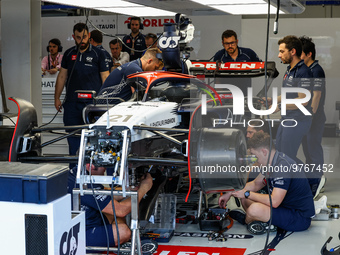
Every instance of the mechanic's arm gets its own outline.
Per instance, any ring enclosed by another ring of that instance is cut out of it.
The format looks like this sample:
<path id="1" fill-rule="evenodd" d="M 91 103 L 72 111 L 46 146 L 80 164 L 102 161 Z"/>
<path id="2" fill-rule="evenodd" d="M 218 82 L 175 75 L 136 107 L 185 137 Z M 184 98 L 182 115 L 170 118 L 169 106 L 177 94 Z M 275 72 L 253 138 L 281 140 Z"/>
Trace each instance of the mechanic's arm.
<path id="1" fill-rule="evenodd" d="M 124 217 L 131 212 L 131 197 L 130 197 L 126 199 L 118 202 L 117 200 L 113 200 L 114 202 L 116 217 Z M 152 178 L 150 174 L 148 173 L 145 178 L 141 181 L 140 186 L 137 192 L 138 192 L 138 202 L 142 201 L 141 200 L 147 192 L 151 189 L 152 185 Z M 111 200 L 106 207 L 101 211 L 106 214 L 113 215 L 112 202 Z"/>
<path id="2" fill-rule="evenodd" d="M 55 92 L 54 99 L 55 107 L 57 110 L 57 111 L 61 112 L 62 104 L 60 100 L 60 97 L 64 88 L 66 82 L 67 76 L 67 69 L 61 68 L 59 73 L 57 77 L 55 88 Z"/>
<path id="3" fill-rule="evenodd" d="M 287 104 L 286 106 L 286 110 L 293 110 L 300 109 L 295 105 L 297 104 Z M 306 94 L 302 93 L 298 93 L 298 97 L 294 99 L 304 99 L 306 96 Z M 307 102 L 301 104 L 304 106 L 306 106 L 308 104 L 308 100 Z M 310 89 L 309 91 L 311 92 Z M 280 101 L 281 103 L 281 100 Z"/>
<path id="4" fill-rule="evenodd" d="M 102 81 L 102 83 L 103 85 L 105 81 L 108 76 L 109 76 L 110 72 L 108 71 L 103 71 L 105 72 L 100 72 L 101 77 Z"/>
<path id="5" fill-rule="evenodd" d="M 272 204 L 273 208 L 277 208 L 282 202 L 287 192 L 287 190 L 275 187 L 271 195 L 272 200 Z M 264 204 L 268 206 L 270 206 L 270 203 L 268 194 L 262 194 L 254 192 L 251 191 L 249 196 L 247 199 Z M 247 189 L 243 189 L 243 190 L 236 192 L 233 193 L 233 196 L 245 199 L 244 194 L 244 193 L 246 190 Z"/>
<path id="6" fill-rule="evenodd" d="M 227 192 L 221 196 L 220 195 L 219 201 L 219 205 L 221 208 L 225 208 L 227 203 L 229 200 L 231 196 L 237 197 L 241 196 L 241 192 L 243 195 L 245 191 L 249 190 L 252 191 L 257 191 L 261 189 L 261 188 L 265 186 L 263 183 L 263 178 L 265 177 L 261 174 L 259 174 L 253 181 L 249 182 L 247 182 L 245 186 L 242 190 L 234 192 L 230 191 L 231 192 Z M 237 194 L 240 193 L 240 195 L 235 195 L 233 194 Z M 244 194 L 243 196 L 244 199 Z"/>
<path id="7" fill-rule="evenodd" d="M 313 91 L 313 95 L 312 104 L 311 103 L 313 114 L 315 114 L 316 113 L 318 108 L 321 97 L 322 92 L 320 91 Z"/>

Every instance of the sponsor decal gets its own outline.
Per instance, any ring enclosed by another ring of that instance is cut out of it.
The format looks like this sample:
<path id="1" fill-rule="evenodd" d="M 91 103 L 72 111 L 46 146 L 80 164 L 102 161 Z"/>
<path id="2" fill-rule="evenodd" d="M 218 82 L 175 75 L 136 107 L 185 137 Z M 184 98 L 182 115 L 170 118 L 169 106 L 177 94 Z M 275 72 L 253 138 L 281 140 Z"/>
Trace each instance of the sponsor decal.
<path id="1" fill-rule="evenodd" d="M 166 37 L 164 36 L 159 39 L 159 44 L 160 48 L 164 49 L 171 48 L 176 48 L 178 45 L 179 39 L 180 41 L 180 36 L 176 36 Z"/>
<path id="2" fill-rule="evenodd" d="M 78 55 L 72 55 L 71 60 L 76 60 L 77 56 Z"/>
<path id="3" fill-rule="evenodd" d="M 158 121 L 151 123 L 150 122 L 150 126 L 154 127 L 166 125 L 171 124 L 176 122 L 176 119 L 174 118 L 169 118 L 171 119 L 167 119 Z"/>
<path id="4" fill-rule="evenodd" d="M 64 232 L 61 238 L 59 246 L 59 255 L 75 255 L 77 251 L 78 245 L 78 236 L 80 229 L 80 222 L 79 222 L 68 231 L 70 232 Z"/>
<path id="5" fill-rule="evenodd" d="M 219 70 L 238 70 L 242 71 L 249 70 L 256 70 L 263 69 L 265 68 L 264 63 L 265 62 L 235 62 L 237 63 L 230 62 L 226 62 L 228 63 L 223 63 L 219 66 Z M 215 71 L 216 67 L 216 62 L 192 62 L 192 65 L 195 67 L 204 67 L 209 71 Z"/>
<path id="6" fill-rule="evenodd" d="M 150 18 L 152 19 L 145 18 L 147 19 L 143 19 L 143 23 L 144 27 L 163 27 L 163 24 L 166 23 L 175 23 L 174 19 L 170 18 L 162 18 L 164 19 L 158 18 Z M 124 21 L 124 24 L 129 24 L 130 22 L 131 17 L 128 18 L 128 19 Z"/>
<path id="7" fill-rule="evenodd" d="M 91 63 L 92 63 L 93 59 L 93 57 L 88 57 L 90 56 L 86 57 L 86 62 Z"/>

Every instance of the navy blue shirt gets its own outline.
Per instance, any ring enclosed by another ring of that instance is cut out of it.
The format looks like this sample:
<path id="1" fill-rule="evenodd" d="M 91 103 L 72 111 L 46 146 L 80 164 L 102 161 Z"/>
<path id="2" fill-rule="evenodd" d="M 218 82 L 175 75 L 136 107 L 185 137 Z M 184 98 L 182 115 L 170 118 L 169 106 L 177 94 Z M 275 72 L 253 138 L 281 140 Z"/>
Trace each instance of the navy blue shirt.
<path id="1" fill-rule="evenodd" d="M 106 52 L 106 50 L 102 45 L 98 45 L 97 48 L 98 48 L 104 52 L 105 56 L 105 60 L 109 66 L 109 71 L 111 71 L 111 69 L 113 66 L 113 60 L 111 56 L 107 50 Z"/>
<path id="2" fill-rule="evenodd" d="M 76 90 L 94 90 L 98 93 L 102 85 L 101 72 L 109 71 L 109 66 L 105 60 L 105 56 L 103 52 L 99 49 L 90 45 L 85 52 L 77 54 L 78 50 L 76 46 L 73 47 L 67 50 L 64 55 L 62 60 L 61 67 L 67 70 L 66 93 L 66 102 L 78 102 Z"/>
<path id="3" fill-rule="evenodd" d="M 284 76 L 283 81 L 282 87 L 290 87 L 288 88 L 294 87 L 308 89 L 311 93 L 311 97 L 312 97 L 313 83 L 313 78 L 312 80 L 313 75 L 310 69 L 305 64 L 303 60 L 300 60 L 290 71 L 290 64 L 287 68 L 287 70 Z M 286 118 L 291 119 L 291 118 L 295 119 L 299 119 L 312 118 L 304 114 L 299 108 L 295 110 L 287 110 L 285 116 L 282 116 L 285 120 Z M 286 98 L 289 99 L 297 98 L 299 93 L 287 93 Z M 312 98 L 311 99 L 305 107 L 309 112 L 312 112 L 311 107 Z"/>
<path id="4" fill-rule="evenodd" d="M 103 224 L 102 219 L 100 213 L 109 203 L 111 200 L 111 196 L 103 195 L 95 195 L 95 197 L 92 196 L 94 195 L 83 195 L 85 196 L 81 196 L 81 211 L 85 211 L 86 223 L 86 229 L 89 229 L 95 227 L 104 225 Z M 68 182 L 68 193 L 72 194 L 72 188 L 79 187 L 78 183 L 76 186 L 76 184 L 77 167 L 75 167 L 69 171 Z M 94 184 L 94 189 L 103 189 L 103 186 L 98 184 Z M 107 217 L 104 217 L 106 224 L 110 224 L 109 223 L 106 218 Z M 99 212 L 99 210 L 96 202 L 97 200 L 100 210 Z"/>
<path id="5" fill-rule="evenodd" d="M 314 115 L 319 115 L 324 112 L 325 96 L 326 92 L 325 83 L 325 74 L 323 68 L 319 65 L 318 60 L 315 60 L 309 67 L 312 73 L 314 80 L 314 84 L 313 91 L 321 91 L 321 97 L 319 103 L 319 105 L 317 111 Z"/>
<path id="6" fill-rule="evenodd" d="M 274 188 L 278 188 L 288 190 L 283 200 L 279 206 L 280 207 L 295 209 L 300 211 L 302 216 L 309 218 L 315 215 L 315 210 L 314 206 L 313 197 L 308 181 L 305 176 L 303 169 L 301 171 L 293 172 L 293 166 L 297 166 L 296 165 L 295 161 L 288 157 L 288 156 L 281 152 L 276 151 L 271 166 L 276 167 L 274 166 L 280 167 L 281 166 L 291 170 L 284 172 L 283 170 L 275 172 L 269 174 L 268 183 L 270 188 L 270 192 L 272 192 Z"/>
<path id="7" fill-rule="evenodd" d="M 127 52 L 130 56 L 130 61 L 135 60 L 143 56 L 143 51 L 147 48 L 145 42 L 145 36 L 141 33 L 139 33 L 136 37 L 132 37 L 132 35 L 131 34 L 124 36 L 123 41 L 128 47 L 127 47 L 123 44 L 122 52 Z M 134 51 L 130 52 L 132 51 L 128 48 L 132 48 L 139 51 L 139 52 Z"/>
<path id="8" fill-rule="evenodd" d="M 261 61 L 257 55 L 253 50 L 248 48 L 238 47 L 238 55 L 236 59 L 235 60 L 229 55 L 225 49 L 223 49 L 217 52 L 214 56 L 213 60 L 215 61 L 219 60 L 222 62 L 253 62 L 251 61 L 257 62 Z"/>
<path id="9" fill-rule="evenodd" d="M 111 89 L 113 90 L 108 92 L 111 93 L 112 91 L 116 92 L 114 94 L 115 97 L 119 97 L 126 101 L 130 99 L 132 95 L 132 91 L 130 86 L 126 84 L 126 80 L 128 75 L 140 72 L 142 72 L 142 64 L 140 59 L 135 60 L 122 65 L 113 70 L 107 78 L 104 83 L 98 95 L 102 94 L 104 89 L 114 86 L 115 87 Z"/>

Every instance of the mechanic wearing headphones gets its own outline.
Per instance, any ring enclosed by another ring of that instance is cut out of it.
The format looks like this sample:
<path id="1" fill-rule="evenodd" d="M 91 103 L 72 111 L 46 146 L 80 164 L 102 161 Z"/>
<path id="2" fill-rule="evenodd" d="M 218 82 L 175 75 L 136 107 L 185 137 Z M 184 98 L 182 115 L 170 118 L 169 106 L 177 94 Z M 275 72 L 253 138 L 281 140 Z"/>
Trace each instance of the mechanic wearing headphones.
<path id="1" fill-rule="evenodd" d="M 228 192 L 219 198 L 219 204 L 221 208 L 225 208 L 227 201 L 233 196 L 241 199 L 242 206 L 245 210 L 245 214 L 242 210 L 233 210 L 228 214 L 243 225 L 248 224 L 248 230 L 254 234 L 261 234 L 266 232 L 270 218 L 270 203 L 268 194 L 255 193 L 267 184 L 268 181 L 273 208 L 272 215 L 272 226 L 276 226 L 287 231 L 302 231 L 308 229 L 311 223 L 311 219 L 315 214 L 313 198 L 308 182 L 303 172 L 293 170 L 298 167 L 294 161 L 282 152 L 276 151 L 271 141 L 269 134 L 262 132 L 256 132 L 248 142 L 248 147 L 252 153 L 256 156 L 260 165 L 258 169 L 259 173 L 255 180 L 248 182 L 242 190 L 232 192 Z M 261 228 L 262 231 L 258 232 Z"/>
<path id="2" fill-rule="evenodd" d="M 312 104 L 311 103 L 313 114 L 311 127 L 307 135 L 303 138 L 302 142 L 304 154 L 306 158 L 306 164 L 315 164 L 315 168 L 321 169 L 321 171 L 314 171 L 308 176 L 312 191 L 313 196 L 317 196 L 324 183 L 325 179 L 322 171 L 324 162 L 323 149 L 321 144 L 326 118 L 324 110 L 326 88 L 325 87 L 325 74 L 323 68 L 319 65 L 318 60 L 315 60 L 315 45 L 310 37 L 300 37 L 303 47 L 301 57 L 312 72 L 314 82 Z M 322 182 L 320 182 L 322 178 Z"/>
<path id="3" fill-rule="evenodd" d="M 55 90 L 55 107 L 60 113 L 63 106 L 64 110 L 63 120 L 65 126 L 79 125 L 83 125 L 82 110 L 87 104 L 87 102 L 81 101 L 77 98 L 76 90 L 94 90 L 98 92 L 109 74 L 109 68 L 108 64 L 105 60 L 105 56 L 103 52 L 89 43 L 89 36 L 88 27 L 83 23 L 77 23 L 73 29 L 73 37 L 77 46 L 68 49 L 65 53 L 61 64 L 61 68 L 57 78 Z M 69 155 L 75 155 L 80 145 L 80 137 L 68 137 L 69 151 Z M 62 105 L 60 97 L 65 85 L 66 87 L 66 98 L 64 104 Z"/>
<path id="4" fill-rule="evenodd" d="M 131 231 L 125 222 L 123 218 L 131 212 L 131 197 L 126 199 L 115 197 L 112 201 L 111 196 L 103 195 L 100 194 L 95 196 L 91 195 L 87 195 L 81 196 L 81 209 L 85 211 L 86 223 L 86 246 L 92 246 L 107 247 L 107 238 L 104 223 L 108 232 L 109 242 L 110 247 L 118 246 L 118 240 L 112 205 L 113 200 L 117 220 L 120 239 L 121 244 L 130 240 L 131 236 Z M 138 191 L 138 201 L 140 202 L 146 193 L 151 189 L 153 182 L 151 175 L 147 173 L 144 179 L 141 180 Z M 75 167 L 69 171 L 68 182 L 68 193 L 72 194 L 72 190 L 76 187 L 76 183 L 77 167 Z M 102 167 L 96 167 L 92 164 L 90 172 L 90 166 L 88 163 L 86 166 L 87 171 L 92 173 L 90 175 L 104 175 L 106 168 Z M 103 185 L 97 184 L 93 184 L 95 189 L 104 189 Z M 104 224 L 99 210 L 103 213 Z"/>
<path id="5" fill-rule="evenodd" d="M 123 65 L 118 67 L 110 73 L 109 77 L 107 78 L 100 91 L 99 95 L 106 91 L 110 93 L 114 93 L 113 97 L 119 97 L 126 101 L 130 99 L 134 90 L 129 86 L 127 86 L 126 81 L 128 75 L 140 72 L 147 71 L 153 71 L 158 70 L 162 68 L 163 64 L 162 60 L 158 59 L 157 54 L 160 54 L 162 52 L 157 48 L 152 48 L 147 50 L 144 55 L 140 58 L 136 60 L 127 63 Z"/>
<path id="6" fill-rule="evenodd" d="M 216 53 L 213 58 L 214 61 L 221 61 L 222 63 L 229 62 L 257 62 L 261 61 L 257 55 L 252 49 L 240 47 L 238 45 L 238 41 L 236 32 L 232 30 L 227 30 L 222 33 L 222 44 L 224 48 Z M 240 88 L 245 96 L 247 95 L 247 88 L 251 86 L 251 78 L 228 78 L 228 83 L 235 85 Z M 222 82 L 217 82 L 220 83 Z"/>
<path id="7" fill-rule="evenodd" d="M 139 58 L 143 55 L 143 52 L 146 48 L 145 39 L 144 35 L 138 30 L 142 29 L 141 19 L 138 17 L 131 17 L 129 25 L 128 25 L 132 32 L 128 35 L 124 36 L 123 40 L 124 44 L 123 47 L 123 51 L 128 53 L 130 56 L 130 61 L 135 60 Z M 137 51 L 133 50 L 138 50 L 138 53 Z"/>
<path id="8" fill-rule="evenodd" d="M 42 60 L 41 64 L 42 74 L 45 75 L 46 71 L 51 74 L 53 74 L 57 73 L 60 69 L 63 55 L 62 55 L 58 52 L 62 52 L 62 48 L 60 40 L 56 38 L 54 38 L 49 41 L 49 45 L 47 46 L 47 50 L 49 53 L 49 55 L 44 57 Z"/>

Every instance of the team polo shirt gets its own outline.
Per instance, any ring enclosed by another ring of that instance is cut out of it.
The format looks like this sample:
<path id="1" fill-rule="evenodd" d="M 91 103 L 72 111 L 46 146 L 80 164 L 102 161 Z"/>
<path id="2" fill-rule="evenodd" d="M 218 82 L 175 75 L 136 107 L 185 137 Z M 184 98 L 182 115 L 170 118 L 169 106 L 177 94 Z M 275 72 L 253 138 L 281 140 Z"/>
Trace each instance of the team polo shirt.
<path id="1" fill-rule="evenodd" d="M 84 52 L 77 55 L 78 49 L 76 46 L 69 49 L 65 52 L 62 60 L 61 67 L 68 70 L 68 75 L 66 83 L 66 102 L 78 102 L 76 90 L 94 90 L 98 93 L 102 85 L 101 72 L 109 71 L 109 66 L 105 60 L 105 56 L 103 52 L 99 49 L 90 45 L 89 45 L 88 49 Z"/>
<path id="2" fill-rule="evenodd" d="M 214 56 L 214 61 L 218 61 L 219 60 L 222 62 L 252 62 L 252 61 L 256 62 L 261 61 L 257 55 L 253 50 L 248 48 L 238 47 L 238 55 L 236 59 L 235 60 L 229 55 L 225 49 L 223 49 L 217 52 Z"/>
<path id="3" fill-rule="evenodd" d="M 273 167 L 277 166 L 277 169 L 283 169 L 283 166 L 290 170 L 286 172 L 282 171 L 274 171 L 269 174 L 268 182 L 271 194 L 274 188 L 278 188 L 288 190 L 283 200 L 279 206 L 287 208 L 295 209 L 300 211 L 302 216 L 309 218 L 314 216 L 315 212 L 313 198 L 311 190 L 308 181 L 305 177 L 303 169 L 299 172 L 300 171 L 293 172 L 293 167 L 297 167 L 295 161 L 288 157 L 288 156 L 281 152 L 276 151 L 271 164 Z M 264 172 L 263 175 L 267 175 Z M 282 166 L 282 168 L 278 167 Z"/>
<path id="4" fill-rule="evenodd" d="M 98 95 L 102 94 L 104 89 L 114 86 L 114 88 L 112 88 L 112 91 L 114 91 L 115 97 L 119 97 L 126 101 L 130 99 L 132 95 L 131 87 L 130 86 L 126 84 L 127 76 L 135 73 L 142 72 L 142 64 L 140 59 L 135 60 L 122 65 L 113 70 L 107 78 L 104 83 Z M 111 88 L 110 89 L 109 93 L 111 93 Z"/>
<path id="5" fill-rule="evenodd" d="M 290 64 L 287 68 L 287 70 L 284 76 L 283 81 L 282 87 L 292 88 L 293 87 L 308 89 L 311 93 L 311 97 L 312 97 L 313 83 L 313 75 L 310 69 L 305 64 L 303 60 L 300 60 L 290 71 Z M 287 110 L 286 115 L 282 115 L 282 119 L 302 119 L 311 117 L 306 115 L 299 109 L 294 110 Z M 287 93 L 285 98 L 290 99 L 297 98 L 299 93 Z M 309 112 L 312 112 L 311 106 L 312 98 L 305 107 Z"/>
<path id="6" fill-rule="evenodd" d="M 103 225 L 102 219 L 100 213 L 109 203 L 111 200 L 111 196 L 103 195 L 94 195 L 96 196 L 91 195 L 87 195 L 81 196 L 81 211 L 85 211 L 86 223 L 86 229 L 91 229 L 91 228 Z M 68 181 L 68 193 L 72 194 L 72 189 L 79 186 L 77 183 L 76 185 L 77 166 L 69 170 Z M 103 186 L 99 184 L 93 184 L 93 189 L 103 189 Z M 105 216 L 104 218 L 107 224 L 109 224 Z M 98 208 L 97 203 L 99 204 L 100 212 Z"/>
<path id="7" fill-rule="evenodd" d="M 324 111 L 325 97 L 326 92 L 325 83 L 325 74 L 323 68 L 319 65 L 318 60 L 315 60 L 309 67 L 312 73 L 314 80 L 314 84 L 313 91 L 321 91 L 321 97 L 320 99 L 318 108 L 316 113 L 314 114 L 317 115 Z"/>
<path id="8" fill-rule="evenodd" d="M 111 71 L 111 69 L 113 66 L 113 60 L 111 56 L 107 50 L 106 52 L 106 50 L 102 45 L 98 45 L 97 48 L 98 48 L 104 52 L 105 56 L 105 60 L 109 66 L 109 71 Z"/>
<path id="9" fill-rule="evenodd" d="M 146 48 L 145 40 L 145 36 L 141 33 L 139 33 L 136 37 L 132 37 L 132 35 L 131 34 L 124 36 L 123 41 L 126 45 L 126 47 L 123 43 L 123 46 L 122 51 L 127 52 L 130 56 L 130 61 L 135 60 L 143 56 L 143 52 Z M 131 51 L 133 52 L 131 52 L 130 47 L 141 52 Z"/>

